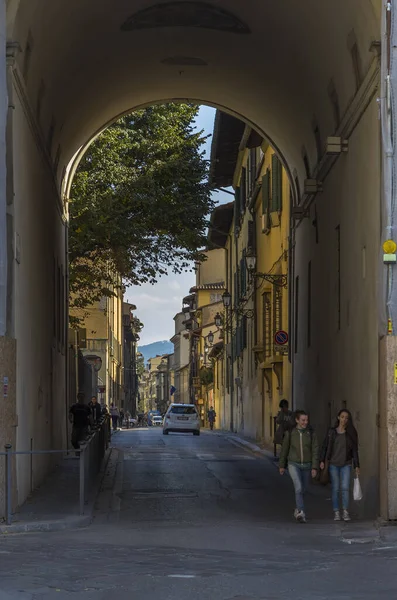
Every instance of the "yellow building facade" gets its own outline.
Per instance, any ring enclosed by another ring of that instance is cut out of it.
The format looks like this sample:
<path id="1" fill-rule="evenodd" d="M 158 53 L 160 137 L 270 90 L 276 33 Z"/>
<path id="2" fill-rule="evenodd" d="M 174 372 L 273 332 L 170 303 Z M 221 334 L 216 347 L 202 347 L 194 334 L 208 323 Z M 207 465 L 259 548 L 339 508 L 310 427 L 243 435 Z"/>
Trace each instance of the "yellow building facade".
<path id="1" fill-rule="evenodd" d="M 220 427 L 241 433 L 271 445 L 274 433 L 274 419 L 278 412 L 280 400 L 285 398 L 291 402 L 291 367 L 290 363 L 288 293 L 289 231 L 289 201 L 290 191 L 287 173 L 272 148 L 251 129 L 242 125 L 242 129 L 234 128 L 218 112 L 212 149 L 212 184 L 220 186 L 233 186 L 235 194 L 232 217 L 229 209 L 216 208 L 212 217 L 208 237 L 210 246 L 219 245 L 224 247 L 226 255 L 226 269 L 227 307 L 223 309 L 221 330 L 224 343 L 222 352 L 214 351 L 214 393 Z M 225 148 L 226 157 L 221 158 Z"/>
<path id="2" fill-rule="evenodd" d="M 121 286 L 113 290 L 114 294 L 110 297 L 103 296 L 99 302 L 85 310 L 74 309 L 70 315 L 83 319 L 84 336 L 78 336 L 79 341 L 84 337 L 84 343 L 80 342 L 80 349 L 84 356 L 100 356 L 102 365 L 98 373 L 98 388 L 96 392 L 100 403 L 109 406 L 112 402 L 121 408 L 124 400 L 123 383 L 123 294 Z M 71 339 L 75 339 L 72 334 Z"/>

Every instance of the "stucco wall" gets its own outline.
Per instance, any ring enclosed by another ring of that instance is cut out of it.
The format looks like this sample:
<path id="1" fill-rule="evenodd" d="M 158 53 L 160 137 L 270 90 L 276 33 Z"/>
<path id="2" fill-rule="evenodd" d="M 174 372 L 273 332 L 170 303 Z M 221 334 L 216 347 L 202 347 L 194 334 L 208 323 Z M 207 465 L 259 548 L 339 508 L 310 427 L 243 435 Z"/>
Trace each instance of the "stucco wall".
<path id="1" fill-rule="evenodd" d="M 14 198 L 15 232 L 19 237 L 19 257 L 14 262 L 15 292 L 14 298 L 15 332 L 17 343 L 17 446 L 19 450 L 61 448 L 65 442 L 65 353 L 54 336 L 55 291 L 54 287 L 55 265 L 64 266 L 64 228 L 51 173 L 38 147 L 38 140 L 34 138 L 22 105 L 15 93 L 15 109 L 13 113 L 14 149 Z M 39 484 L 51 465 L 47 456 L 33 458 L 33 473 L 29 457 L 19 457 L 17 469 L 18 485 L 18 503 L 23 502 L 30 490 Z"/>
<path id="2" fill-rule="evenodd" d="M 312 422 L 322 436 L 340 408 L 346 407 L 352 412 L 360 438 L 360 449 L 364 490 L 364 499 L 361 505 L 366 512 L 376 511 L 378 481 L 378 318 L 377 307 L 379 242 L 380 238 L 380 201 L 379 196 L 380 160 L 378 109 L 375 98 L 349 140 L 349 152 L 341 156 L 324 184 L 324 192 L 317 197 L 318 244 L 316 238 L 313 208 L 310 218 L 304 220 L 296 232 L 295 275 L 299 276 L 298 351 L 294 356 L 294 405 L 309 409 Z M 307 343 L 308 308 L 307 297 L 308 261 L 312 261 L 312 312 L 311 319 L 312 341 L 311 348 Z M 340 318 L 338 307 L 338 227 L 340 227 Z"/>

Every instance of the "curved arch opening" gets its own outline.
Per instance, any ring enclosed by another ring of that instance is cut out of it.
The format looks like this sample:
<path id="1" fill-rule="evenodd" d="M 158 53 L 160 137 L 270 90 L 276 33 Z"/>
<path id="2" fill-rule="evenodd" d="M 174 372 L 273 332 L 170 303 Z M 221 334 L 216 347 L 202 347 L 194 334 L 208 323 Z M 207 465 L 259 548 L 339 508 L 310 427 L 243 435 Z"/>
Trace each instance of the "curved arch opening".
<path id="1" fill-rule="evenodd" d="M 170 103 L 192 103 L 201 106 L 207 106 L 223 112 L 232 116 L 241 121 L 257 133 L 273 148 L 283 165 L 288 174 L 293 195 L 293 201 L 296 202 L 299 197 L 296 185 L 296 176 L 295 179 L 285 157 L 274 141 L 269 135 L 243 115 L 238 113 L 230 108 L 219 104 L 209 102 L 196 98 L 166 98 L 153 102 L 148 102 L 124 111 L 111 119 L 102 126 L 95 132 L 91 136 L 84 145 L 79 148 L 66 167 L 65 173 L 61 182 L 61 194 L 64 199 L 69 198 L 71 188 L 74 176 L 83 157 L 87 150 L 100 134 L 119 119 L 124 116 L 131 114 L 135 111 L 144 109 L 154 105 L 158 105 Z"/>

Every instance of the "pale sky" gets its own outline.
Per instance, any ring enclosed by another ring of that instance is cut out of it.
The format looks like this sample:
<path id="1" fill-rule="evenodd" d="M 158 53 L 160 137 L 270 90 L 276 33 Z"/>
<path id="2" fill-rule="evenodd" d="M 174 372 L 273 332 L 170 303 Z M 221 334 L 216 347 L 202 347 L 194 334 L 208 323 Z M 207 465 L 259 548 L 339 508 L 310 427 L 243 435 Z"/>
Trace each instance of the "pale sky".
<path id="1" fill-rule="evenodd" d="M 166 277 L 162 277 L 156 285 L 145 284 L 141 286 L 129 287 L 126 292 L 125 299 L 137 306 L 136 315 L 145 325 L 140 335 L 139 345 L 145 345 L 156 341 L 169 340 L 174 334 L 174 323 L 173 318 L 177 312 L 181 312 L 183 296 L 188 295 L 190 288 L 195 285 L 195 272 L 178 275 L 171 274 Z M 197 120 L 197 126 L 199 130 L 204 129 L 205 134 L 212 134 L 215 115 L 215 109 L 202 105 Z M 223 193 L 215 193 L 215 200 L 220 203 L 231 202 L 231 196 Z M 208 138 L 206 148 L 207 158 L 210 158 L 211 138 Z"/>

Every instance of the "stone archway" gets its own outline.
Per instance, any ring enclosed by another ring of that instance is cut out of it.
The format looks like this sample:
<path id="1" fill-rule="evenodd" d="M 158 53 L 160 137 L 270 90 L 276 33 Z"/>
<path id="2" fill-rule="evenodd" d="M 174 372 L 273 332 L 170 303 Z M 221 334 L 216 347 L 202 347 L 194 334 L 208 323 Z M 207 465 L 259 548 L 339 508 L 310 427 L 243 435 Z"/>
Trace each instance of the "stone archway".
<path id="1" fill-rule="evenodd" d="M 62 351 L 54 340 L 50 315 L 58 309 L 53 296 L 54 269 L 65 267 L 66 225 L 60 190 L 65 191 L 80 153 L 106 123 L 132 108 L 170 99 L 193 98 L 239 115 L 268 137 L 283 157 L 299 195 L 291 226 L 291 277 L 301 293 L 291 298 L 295 395 L 311 408 L 318 423 L 326 420 L 327 408 L 321 401 L 322 383 L 333 406 L 347 397 L 368 445 L 363 449 L 369 480 L 378 475 L 378 414 L 388 447 L 389 406 L 378 407 L 379 367 L 379 337 L 386 334 L 383 285 L 379 294 L 374 283 L 383 277 L 378 258 L 381 233 L 380 208 L 391 207 L 390 183 L 394 166 L 382 161 L 386 154 L 380 143 L 377 96 L 382 98 L 382 114 L 388 113 L 385 101 L 385 76 L 392 67 L 388 59 L 390 41 L 387 36 L 385 3 L 380 0 L 341 0 L 320 4 L 318 0 L 244 3 L 237 0 L 202 2 L 153 2 L 146 0 L 93 1 L 7 0 L 7 60 L 2 56 L 2 74 L 8 73 L 8 121 L 7 160 L 0 163 L 2 202 L 0 220 L 8 213 L 7 334 L 17 340 L 18 370 L 14 402 L 18 413 L 26 415 L 18 424 L 16 441 L 19 446 L 31 436 L 47 440 L 30 398 L 42 380 L 49 385 L 50 364 L 57 371 L 60 397 L 66 384 Z M 307 267 L 312 263 L 311 311 L 309 315 Z M 21 461 L 19 495 L 25 498 L 27 490 Z M 368 509 L 377 505 L 376 489 L 368 499 Z M 313 324 L 310 345 L 306 336 L 308 320 Z M 386 501 L 384 513 L 390 516 L 397 512 Z M 397 485 L 397 470 L 393 470 L 390 481 L 393 488 Z M 384 118 L 383 140 L 387 146 L 387 118 Z M 382 176 L 385 183 L 383 201 L 379 190 Z M 4 148 L 5 128 L 0 129 Z M 0 310 L 5 314 L 4 294 Z M 26 297 L 31 301 L 26 315 Z M 5 243 L 0 254 L 5 259 Z"/>

